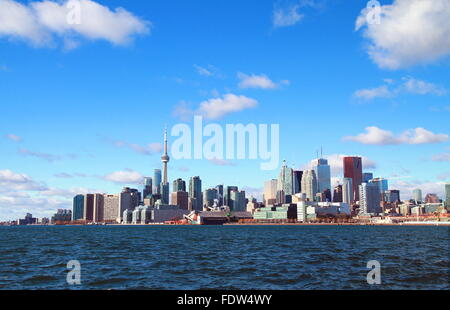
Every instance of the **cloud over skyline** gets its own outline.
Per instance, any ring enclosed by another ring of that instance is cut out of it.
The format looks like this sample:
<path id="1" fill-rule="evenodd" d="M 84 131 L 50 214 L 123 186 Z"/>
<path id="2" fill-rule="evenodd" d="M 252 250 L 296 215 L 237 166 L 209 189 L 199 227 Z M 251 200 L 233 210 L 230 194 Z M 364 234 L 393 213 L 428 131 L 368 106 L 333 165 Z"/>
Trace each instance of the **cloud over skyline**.
<path id="1" fill-rule="evenodd" d="M 345 141 L 349 141 L 372 145 L 387 145 L 410 144 L 424 144 L 445 142 L 449 140 L 449 136 L 446 134 L 437 134 L 420 127 L 413 129 L 409 129 L 396 136 L 393 132 L 379 128 L 375 126 L 370 126 L 365 128 L 366 132 L 359 134 L 356 136 L 346 136 L 342 139 Z"/>

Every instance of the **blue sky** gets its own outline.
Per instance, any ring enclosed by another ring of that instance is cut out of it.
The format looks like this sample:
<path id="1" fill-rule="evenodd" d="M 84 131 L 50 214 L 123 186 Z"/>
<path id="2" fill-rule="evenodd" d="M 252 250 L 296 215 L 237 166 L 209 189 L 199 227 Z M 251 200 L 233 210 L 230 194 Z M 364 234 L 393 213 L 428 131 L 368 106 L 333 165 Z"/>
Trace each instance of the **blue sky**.
<path id="1" fill-rule="evenodd" d="M 236 98 L 235 110 L 204 121 L 222 124 L 280 124 L 280 157 L 298 168 L 305 167 L 316 155 L 321 146 L 332 164 L 335 183 L 342 175 L 339 165 L 342 154 L 364 156 L 365 170 L 390 179 L 390 187 L 400 189 L 406 199 L 415 187 L 442 195 L 444 182 L 450 181 L 450 38 L 450 4 L 445 0 L 434 1 L 428 5 L 418 5 L 418 0 L 381 1 L 381 21 L 379 25 L 366 22 L 364 9 L 368 2 L 355 0 L 291 1 L 248 0 L 244 1 L 81 1 L 81 26 L 69 26 L 60 19 L 67 10 L 64 2 L 38 2 L 0 0 L 0 122 L 0 220 L 18 218 L 28 210 L 39 216 L 47 216 L 59 207 L 71 207 L 70 199 L 75 193 L 88 191 L 117 192 L 125 185 L 137 186 L 142 175 L 152 175 L 154 168 L 160 168 L 160 153 L 164 126 L 171 127 L 180 122 L 192 124 L 192 120 L 175 111 L 199 111 L 200 104 L 216 99 L 217 107 L 227 104 L 225 97 L 229 93 L 254 102 L 250 107 Z M 205 160 L 172 160 L 169 164 L 169 179 L 200 175 L 205 187 L 221 184 L 238 185 L 257 195 L 265 181 L 278 175 L 278 170 L 264 171 L 259 169 L 260 160 L 209 161 Z M 15 12 L 14 19 L 5 12 Z M 418 27 L 401 27 L 410 23 Z"/>

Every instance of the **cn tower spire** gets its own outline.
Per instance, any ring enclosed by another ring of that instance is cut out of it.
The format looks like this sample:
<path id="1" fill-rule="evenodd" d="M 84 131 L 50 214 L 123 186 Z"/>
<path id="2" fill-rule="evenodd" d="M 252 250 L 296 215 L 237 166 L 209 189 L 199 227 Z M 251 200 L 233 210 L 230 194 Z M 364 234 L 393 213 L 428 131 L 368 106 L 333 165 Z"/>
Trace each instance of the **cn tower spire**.
<path id="1" fill-rule="evenodd" d="M 165 128 L 164 133 L 164 153 L 161 158 L 162 159 L 163 167 L 163 182 L 165 185 L 168 181 L 167 174 L 167 163 L 169 162 L 170 158 L 168 155 L 167 150 L 167 128 Z"/>

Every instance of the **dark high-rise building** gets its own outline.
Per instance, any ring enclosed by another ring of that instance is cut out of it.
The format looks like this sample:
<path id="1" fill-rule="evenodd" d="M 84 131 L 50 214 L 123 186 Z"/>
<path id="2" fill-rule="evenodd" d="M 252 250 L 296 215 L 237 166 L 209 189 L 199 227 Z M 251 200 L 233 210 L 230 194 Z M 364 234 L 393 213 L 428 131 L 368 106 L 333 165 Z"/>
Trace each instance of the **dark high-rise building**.
<path id="1" fill-rule="evenodd" d="M 386 190 L 384 193 L 384 197 L 383 201 L 390 203 L 400 202 L 400 191 L 398 190 Z"/>
<path id="2" fill-rule="evenodd" d="M 189 187 L 189 197 L 195 199 L 193 202 L 192 210 L 201 211 L 203 208 L 203 203 L 202 186 L 202 182 L 199 176 L 195 176 L 190 178 Z"/>
<path id="3" fill-rule="evenodd" d="M 298 171 L 294 171 L 293 178 L 294 176 L 294 194 L 301 193 L 302 191 L 301 183 L 303 172 L 304 171 L 300 171 L 296 170 Z"/>
<path id="4" fill-rule="evenodd" d="M 83 220 L 89 221 L 93 221 L 94 217 L 94 194 L 87 194 L 85 195 L 84 196 L 84 204 L 83 202 L 84 207 L 83 216 Z"/>
<path id="5" fill-rule="evenodd" d="M 180 191 L 186 192 L 186 182 L 180 178 L 179 178 L 173 181 L 173 192 L 177 192 Z"/>
<path id="6" fill-rule="evenodd" d="M 366 183 L 367 183 L 374 178 L 373 175 L 373 173 L 367 172 L 365 173 L 363 173 L 363 182 Z"/>
<path id="7" fill-rule="evenodd" d="M 346 178 L 350 178 L 352 179 L 353 201 L 359 201 L 359 185 L 361 185 L 363 180 L 362 169 L 362 158 L 360 157 L 344 157 L 343 159 L 344 173 L 344 177 Z"/>
<path id="8" fill-rule="evenodd" d="M 343 202 L 343 192 L 342 185 L 336 185 L 338 186 L 334 187 L 333 196 L 333 202 Z"/>
<path id="9" fill-rule="evenodd" d="M 218 185 L 216 186 L 217 194 L 217 198 L 219 202 L 218 206 L 223 206 L 224 204 L 224 186 L 222 185 Z"/>
<path id="10" fill-rule="evenodd" d="M 154 169 L 153 186 L 153 193 L 156 194 L 160 194 L 160 185 L 162 180 L 162 176 L 161 169 Z"/>
<path id="11" fill-rule="evenodd" d="M 73 200 L 73 204 L 72 221 L 83 219 L 84 205 L 84 195 L 76 195 Z"/>
<path id="12" fill-rule="evenodd" d="M 144 180 L 144 184 L 143 195 L 142 199 L 148 198 L 147 197 L 147 196 L 153 193 L 152 180 L 152 178 L 150 177 L 145 177 Z"/>
<path id="13" fill-rule="evenodd" d="M 188 193 L 185 191 L 179 191 L 175 192 L 172 192 L 171 197 L 172 199 L 171 204 L 173 205 L 177 205 L 179 208 L 184 210 L 188 210 L 188 204 L 189 200 Z"/>
<path id="14" fill-rule="evenodd" d="M 226 187 L 225 200 L 225 205 L 230 207 L 232 203 L 231 200 L 231 192 L 234 191 L 238 191 L 238 187 L 236 186 L 228 186 Z"/>

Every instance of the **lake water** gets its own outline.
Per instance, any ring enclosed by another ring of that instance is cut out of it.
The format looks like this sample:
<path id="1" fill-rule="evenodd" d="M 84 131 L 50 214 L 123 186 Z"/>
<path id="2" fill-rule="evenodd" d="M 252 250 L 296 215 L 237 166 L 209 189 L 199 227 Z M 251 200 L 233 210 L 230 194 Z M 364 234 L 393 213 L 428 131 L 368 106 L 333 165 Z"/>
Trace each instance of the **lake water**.
<path id="1" fill-rule="evenodd" d="M 449 289 L 450 263 L 450 236 L 448 227 L 361 226 L 43 226 L 0 227 L 0 289 L 331 289 Z M 69 286 L 66 281 L 69 260 L 78 260 L 81 265 L 81 285 Z M 381 265 L 381 285 L 368 285 L 366 279 L 369 270 L 366 265 L 369 260 L 378 260 Z"/>

